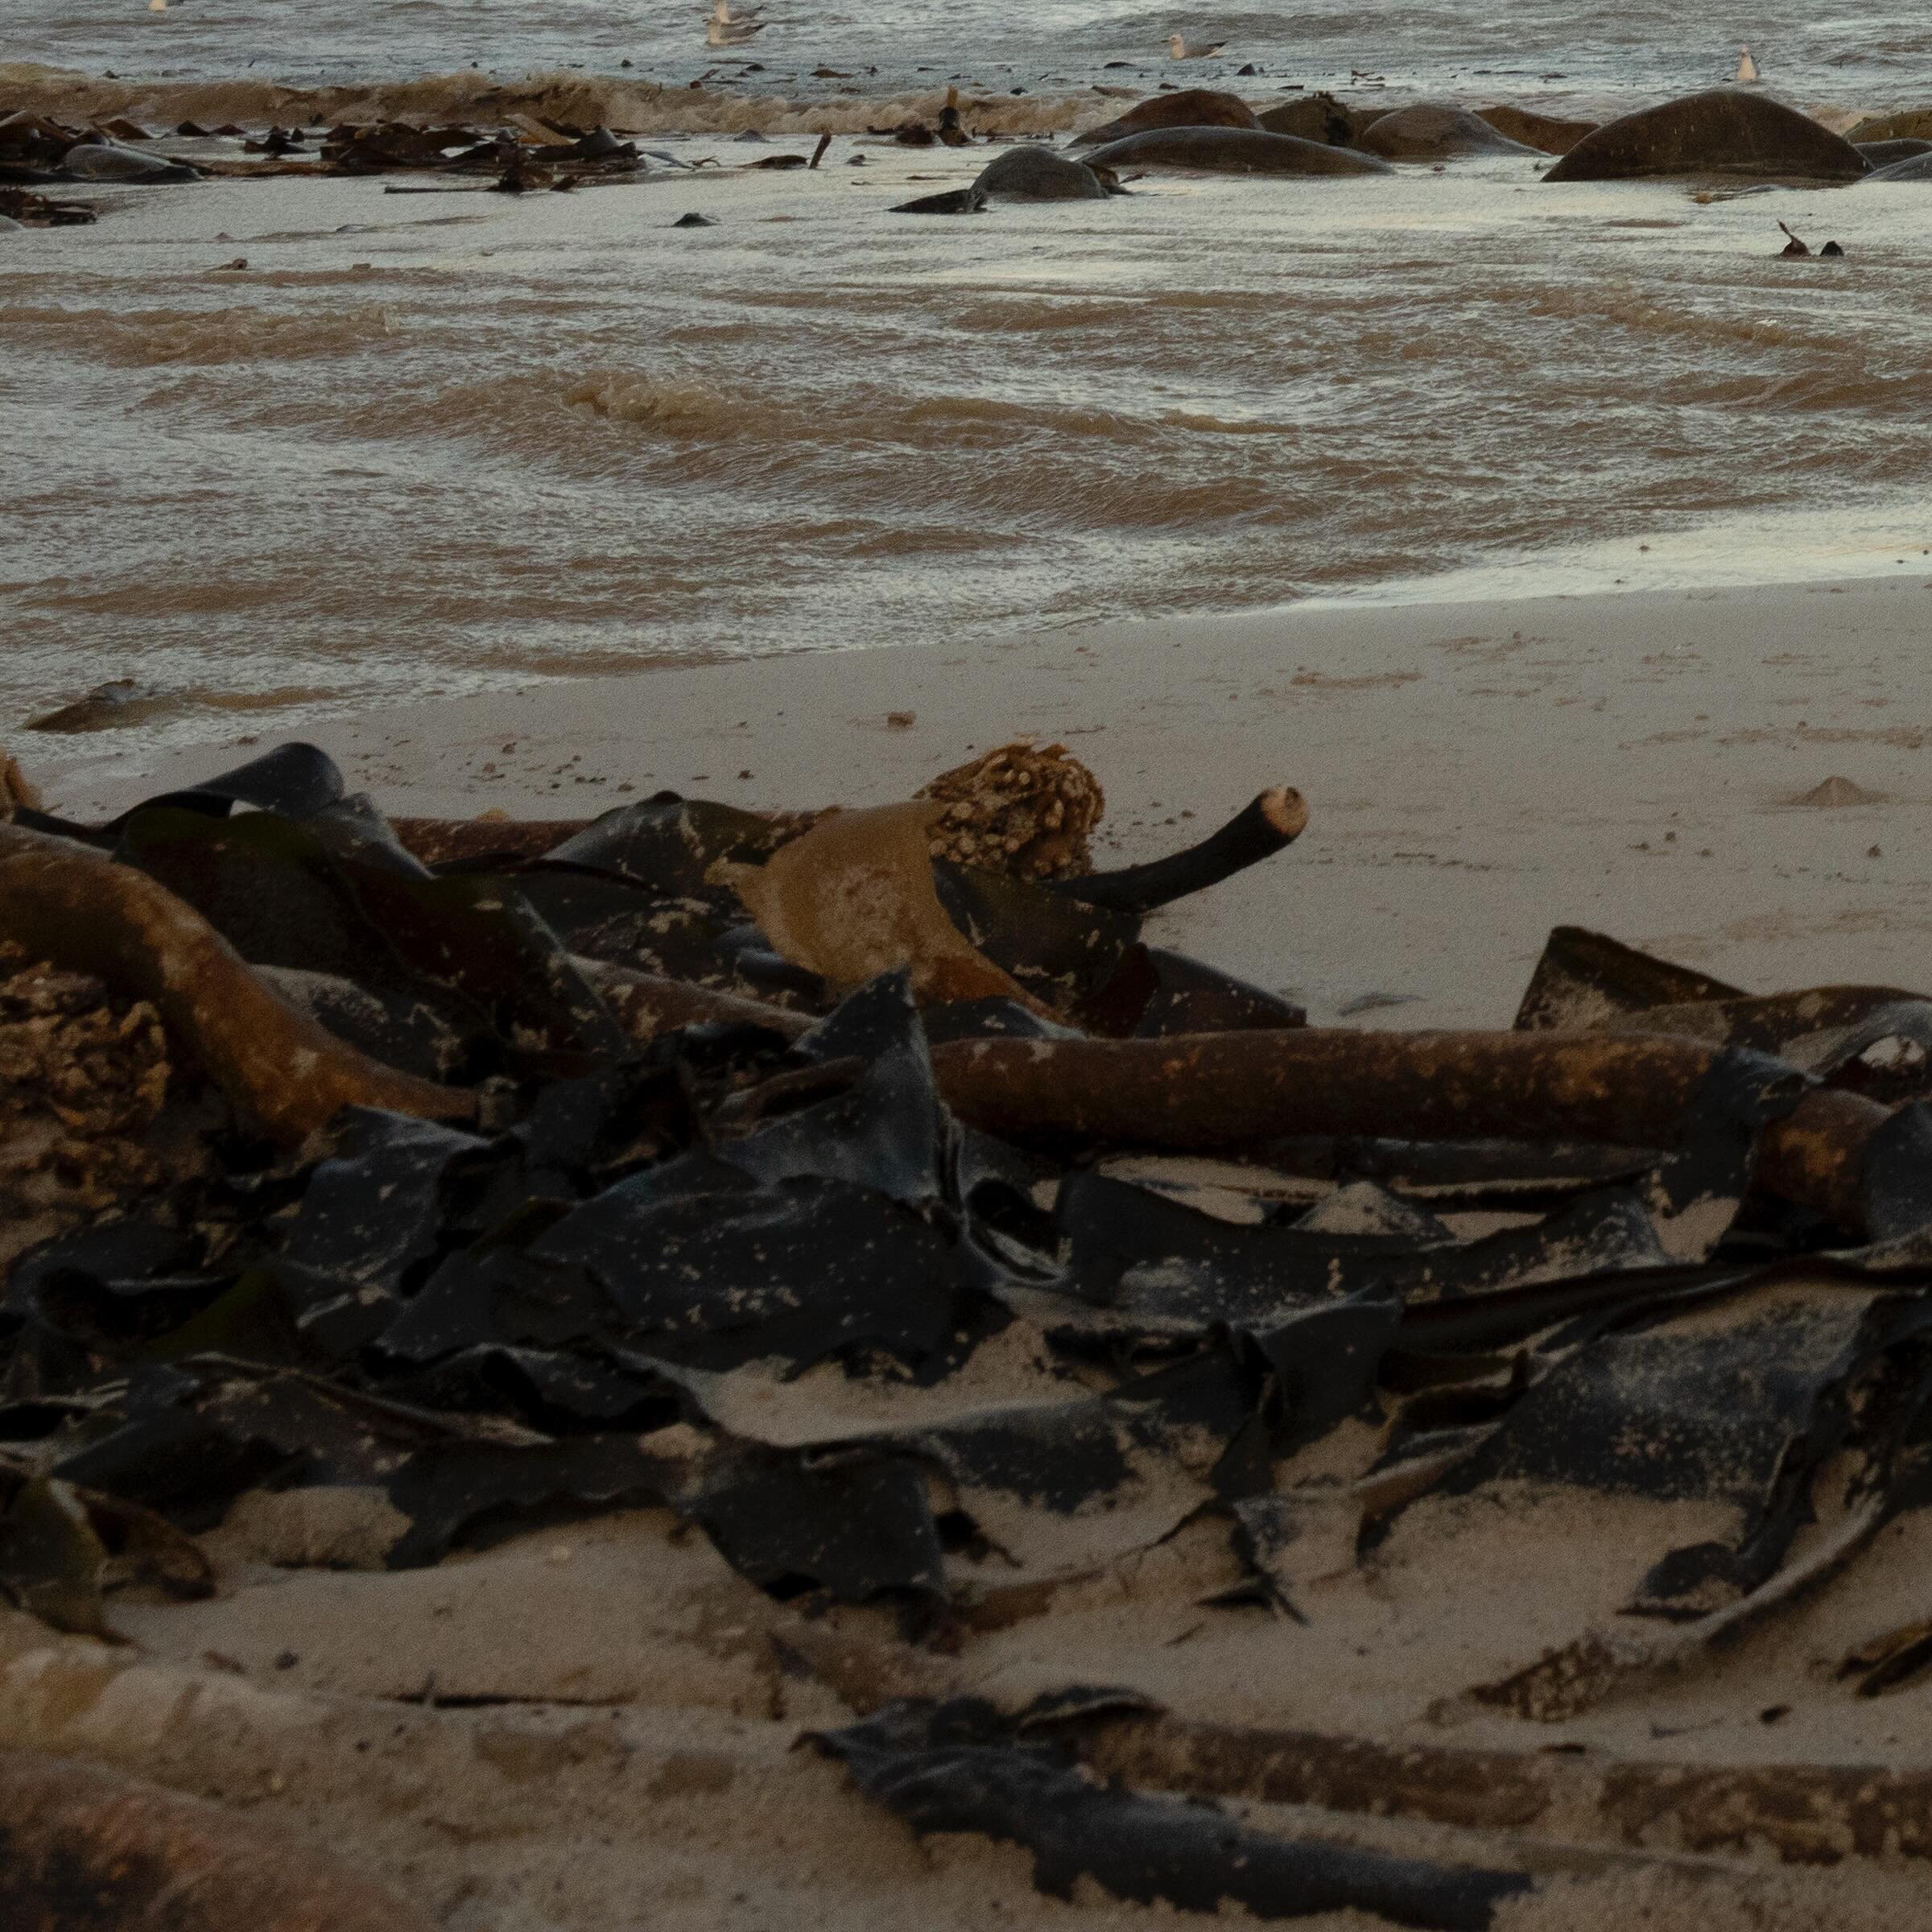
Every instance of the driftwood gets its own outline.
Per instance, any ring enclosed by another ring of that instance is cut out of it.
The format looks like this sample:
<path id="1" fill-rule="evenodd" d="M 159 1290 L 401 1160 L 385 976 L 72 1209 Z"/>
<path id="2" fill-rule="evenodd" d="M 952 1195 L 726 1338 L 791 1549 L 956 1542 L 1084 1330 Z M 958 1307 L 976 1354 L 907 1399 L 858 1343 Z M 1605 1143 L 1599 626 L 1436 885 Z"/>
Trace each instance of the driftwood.
<path id="1" fill-rule="evenodd" d="M 993 1134 L 1062 1137 L 1146 1147 L 1201 1150 L 1300 1135 L 1387 1136 L 1448 1140 L 1546 1136 L 1652 1146 L 1666 1142 L 1717 1055 L 1702 1045 L 1674 1038 L 1550 1034 L 1402 1033 L 1314 1029 L 1142 1040 L 971 1041 L 942 1045 L 934 1055 L 941 1092 L 963 1121 Z M 1764 1191 L 1821 1212 L 1848 1230 L 1861 1228 L 1864 1149 L 1889 1110 L 1855 1095 L 1820 1088 L 1764 1133 L 1756 1179 Z"/>
<path id="2" fill-rule="evenodd" d="M 429 1118 L 467 1118 L 475 1113 L 475 1096 L 394 1071 L 345 1044 L 274 992 L 202 917 L 154 880 L 79 843 L 12 825 L 0 825 L 0 939 L 19 945 L 29 958 L 96 976 L 115 992 L 153 1003 L 171 1040 L 191 1056 L 251 1125 L 283 1144 L 296 1145 L 346 1105 L 366 1105 Z"/>
<path id="3" fill-rule="evenodd" d="M 0 1924 L 18 1932 L 415 1932 L 426 1922 L 378 1890 L 287 1835 L 216 1805 L 90 1766 L 32 1754 L 0 1753 Z"/>

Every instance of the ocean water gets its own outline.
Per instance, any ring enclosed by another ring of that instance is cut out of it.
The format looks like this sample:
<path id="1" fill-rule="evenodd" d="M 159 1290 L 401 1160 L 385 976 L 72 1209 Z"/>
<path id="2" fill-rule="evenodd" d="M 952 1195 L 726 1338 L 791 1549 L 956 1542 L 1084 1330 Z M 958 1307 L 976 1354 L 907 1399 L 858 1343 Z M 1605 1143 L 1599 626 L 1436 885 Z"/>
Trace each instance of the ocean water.
<path id="1" fill-rule="evenodd" d="M 386 192 L 405 180 L 280 180 L 90 192 L 106 212 L 94 227 L 0 234 L 0 729 L 105 679 L 133 677 L 162 694 L 142 733 L 205 736 L 214 713 L 266 733 L 324 708 L 726 655 L 976 638 L 1096 619 L 1251 609 L 1318 596 L 1401 599 L 1932 570 L 1931 187 L 1712 192 L 1681 184 L 1550 186 L 1528 156 L 1404 168 L 1385 178 L 1261 183 L 1150 175 L 1126 198 L 926 222 L 889 214 L 893 201 L 968 180 L 985 154 L 904 149 L 869 134 L 961 89 L 969 126 L 1059 139 L 1178 74 L 1270 104 L 1299 86 L 1600 115 L 1723 78 L 1747 37 L 1777 92 L 1833 122 L 1932 100 L 1932 31 L 1901 7 L 1824 20 L 1789 2 L 1711 27 L 1682 10 L 1397 4 L 1351 10 L 791 5 L 756 44 L 757 71 L 706 55 L 697 6 L 178 0 L 172 6 L 10 0 L 0 18 L 0 107 L 251 126 L 386 112 L 489 122 L 517 108 L 645 132 L 672 159 L 635 183 L 535 197 Z M 837 137 L 817 172 L 748 172 L 744 164 L 823 128 Z M 1847 249 L 1843 261 L 1782 261 L 1777 221 Z M 1174 70 L 1157 46 L 1174 28 L 1228 52 Z"/>

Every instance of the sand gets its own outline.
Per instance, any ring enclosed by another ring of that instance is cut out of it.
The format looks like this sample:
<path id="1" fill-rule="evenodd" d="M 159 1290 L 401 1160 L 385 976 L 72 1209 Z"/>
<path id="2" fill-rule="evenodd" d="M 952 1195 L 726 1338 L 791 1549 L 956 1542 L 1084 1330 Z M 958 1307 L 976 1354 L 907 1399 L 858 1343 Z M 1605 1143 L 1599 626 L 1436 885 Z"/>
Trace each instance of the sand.
<path id="1" fill-rule="evenodd" d="M 910 1649 L 886 1612 L 852 1609 L 811 1624 L 735 1576 L 702 1538 L 648 1510 L 540 1525 L 427 1571 L 379 1568 L 394 1525 L 353 1494 L 251 1501 L 209 1540 L 222 1591 L 201 1605 L 118 1603 L 118 1650 L 0 1617 L 0 1743 L 89 1757 L 291 1823 L 459 1932 L 614 1932 L 635 1928 L 1116 1924 L 1185 1917 L 1089 1895 L 1042 1899 L 1018 1851 L 949 1838 L 919 1843 L 797 1740 L 896 1690 L 972 1690 L 1010 1707 L 1071 1683 L 1126 1685 L 1159 1702 L 1171 1719 L 1381 1739 L 1420 1752 L 1505 1751 L 1549 1799 L 1509 1826 L 1370 1791 L 1321 1811 L 1234 1788 L 1229 1802 L 1253 1823 L 1452 1859 L 1514 1860 L 1546 1880 L 1498 1922 L 1508 1928 L 1913 1925 L 1923 1918 L 1922 1869 L 1899 1853 L 1821 1871 L 1781 1863 L 1761 1831 L 1612 1805 L 1601 1781 L 1617 1765 L 1864 1765 L 1904 1773 L 1923 1764 L 1926 1686 L 1861 1699 L 1837 1672 L 1848 1652 L 1923 1615 L 1927 1519 L 1901 1518 L 1836 1578 L 1724 1656 L 1630 1675 L 1561 1720 L 1538 1724 L 1466 1695 L 1584 1636 L 1655 1644 L 1670 1632 L 1618 1615 L 1657 1548 L 1724 1532 L 1720 1505 L 1637 1504 L 1520 1486 L 1426 1500 L 1359 1564 L 1344 1486 L 1374 1449 L 1367 1429 L 1343 1431 L 1282 1477 L 1306 1517 L 1289 1580 L 1302 1620 L 1202 1600 L 1236 1577 L 1222 1529 L 1199 1521 L 1127 1562 L 983 1592 L 948 1647 Z M 1913 581 L 1431 605 L 1298 607 L 1280 613 L 659 671 L 342 720 L 312 734 L 392 813 L 579 815 L 669 786 L 749 805 L 882 803 L 1016 731 L 1063 738 L 1100 774 L 1110 803 L 1100 852 L 1135 861 L 1205 828 L 1268 783 L 1299 786 L 1314 817 L 1290 853 L 1163 919 L 1161 937 L 1338 1016 L 1372 1025 L 1507 1024 L 1548 927 L 1583 922 L 1758 990 L 1832 980 L 1918 984 L 1932 890 L 1921 837 L 1932 784 L 1918 770 L 1932 725 L 1916 673 L 1928 588 Z M 24 762 L 61 809 L 102 813 L 246 755 L 235 741 L 159 756 L 105 738 Z M 782 1430 L 787 1395 L 743 1386 Z M 1828 1807 L 1813 1849 L 1844 1847 Z"/>
<path id="2" fill-rule="evenodd" d="M 1163 917 L 1154 936 L 1307 1002 L 1314 1019 L 1376 1025 L 1506 1025 L 1550 927 L 1591 925 L 1755 991 L 1844 980 L 1915 985 L 1932 911 L 1932 873 L 1916 832 L 1932 799 L 1932 706 L 1918 670 L 1932 594 L 1932 563 L 1893 580 L 1435 605 L 1304 604 L 1271 613 L 973 638 L 537 684 L 521 692 L 391 709 L 309 733 L 394 814 L 588 815 L 664 786 L 753 807 L 896 800 L 967 754 L 1026 731 L 1063 740 L 1100 774 L 1109 801 L 1100 862 L 1139 861 L 1199 834 L 1269 783 L 1295 784 L 1311 800 L 1312 823 L 1290 856 Z M 145 758 L 133 733 L 93 741 L 18 739 L 19 756 L 64 810 L 102 811 L 248 755 L 251 737 Z M 1876 796 L 1840 806 L 1793 803 L 1835 777 Z"/>

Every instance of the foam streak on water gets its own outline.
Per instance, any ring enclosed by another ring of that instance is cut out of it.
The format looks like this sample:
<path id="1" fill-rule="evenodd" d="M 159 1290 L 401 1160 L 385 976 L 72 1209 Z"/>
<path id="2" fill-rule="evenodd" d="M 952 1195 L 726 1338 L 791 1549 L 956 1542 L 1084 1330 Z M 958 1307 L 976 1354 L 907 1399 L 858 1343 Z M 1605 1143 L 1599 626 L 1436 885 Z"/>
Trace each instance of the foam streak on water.
<path id="1" fill-rule="evenodd" d="M 1932 568 L 1928 188 L 1875 187 L 1698 201 L 1681 185 L 1547 187 L 1528 158 L 1322 181 L 1142 180 L 1131 198 L 925 222 L 887 214 L 891 201 L 969 180 L 976 159 L 841 135 L 817 173 L 743 174 L 734 128 L 863 130 L 921 104 L 972 54 L 978 125 L 1052 130 L 1108 110 L 1088 85 L 1177 23 L 1273 66 L 1249 97 L 1381 65 L 1432 92 L 1562 105 L 1641 92 L 1662 63 L 1699 83 L 1722 56 L 1671 15 L 1518 8 L 1503 23 L 1414 3 L 1340 14 L 1046 6 L 1018 27 L 989 6 L 946 9 L 943 43 L 894 31 L 898 67 L 848 83 L 808 72 L 865 57 L 857 14 L 819 13 L 741 89 L 671 86 L 703 71 L 696 10 L 657 8 L 642 22 L 576 0 L 530 8 L 185 0 L 167 14 L 11 0 L 0 54 L 149 76 L 78 86 L 39 68 L 0 68 L 0 107 L 21 98 L 263 124 L 353 101 L 488 116 L 486 78 L 421 79 L 473 52 L 510 72 L 585 60 L 550 85 L 552 112 L 652 131 L 682 159 L 727 164 L 560 196 L 394 196 L 378 179 L 105 191 L 97 227 L 0 236 L 0 455 L 10 482 L 0 520 L 0 718 L 126 675 L 284 724 L 306 704 L 361 702 L 724 654 L 955 638 L 1100 617 L 1250 608 L 1311 596 L 1416 596 Z M 1925 37 L 1902 15 L 1821 24 L 1791 9 L 1754 35 L 1768 72 L 1808 62 L 1813 103 L 1909 100 Z M 1842 263 L 1777 260 L 1777 217 L 1848 250 Z M 295 101 L 281 80 L 344 90 Z M 1477 76 L 1510 50 L 1518 77 Z M 687 208 L 720 225 L 672 229 Z"/>

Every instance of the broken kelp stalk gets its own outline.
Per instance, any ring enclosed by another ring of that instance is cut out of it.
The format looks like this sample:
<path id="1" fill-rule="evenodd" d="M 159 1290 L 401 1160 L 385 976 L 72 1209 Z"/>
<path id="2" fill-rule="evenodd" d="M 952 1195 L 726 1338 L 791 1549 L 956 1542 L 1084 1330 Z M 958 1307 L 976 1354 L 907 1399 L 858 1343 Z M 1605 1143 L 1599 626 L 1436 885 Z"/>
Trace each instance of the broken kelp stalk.
<path id="1" fill-rule="evenodd" d="M 1524 1873 L 1438 1864 L 1313 1839 L 1295 1840 L 1250 1829 L 1212 1805 L 1146 1795 L 1090 1781 L 1052 1746 L 1011 1736 L 993 1706 L 964 1699 L 938 1707 L 892 1704 L 865 1722 L 812 1738 L 820 1749 L 843 1762 L 859 1787 L 919 1832 L 973 1832 L 1018 1845 L 1033 1854 L 1037 1889 L 1070 1901 L 1084 1878 L 1118 1898 L 1214 1914 L 1232 1902 L 1260 1918 L 1286 1918 L 1351 1908 L 1430 1932 L 1486 1932 L 1499 1902 L 1531 1889 Z"/>
<path id="2" fill-rule="evenodd" d="M 385 1894 L 287 1834 L 223 1807 L 90 1766 L 35 1754 L 0 1753 L 0 1921 L 12 1932 L 116 1932 L 165 1925 L 172 1932 L 417 1932 L 424 1922 Z"/>
<path id="3" fill-rule="evenodd" d="M 31 958 L 96 976 L 114 990 L 154 1004 L 171 1038 L 190 1054 L 250 1124 L 283 1144 L 297 1144 L 347 1105 L 371 1106 L 428 1118 L 468 1119 L 477 1111 L 474 1096 L 394 1071 L 345 1044 L 276 994 L 199 914 L 153 879 L 79 843 L 10 824 L 0 824 L 0 940 L 18 943 Z"/>
<path id="4" fill-rule="evenodd" d="M 976 1040 L 943 1044 L 934 1051 L 935 1075 L 946 1100 L 967 1124 L 993 1134 L 1057 1137 L 1144 1147 L 1195 1150 L 1302 1135 L 1381 1137 L 1397 1130 L 1414 1138 L 1450 1140 L 1546 1135 L 1637 1146 L 1666 1145 L 1719 1055 L 1695 1042 L 1662 1038 L 1548 1034 L 1384 1033 L 1310 1029 L 1139 1040 Z M 1764 1191 L 1823 1215 L 1848 1230 L 1864 1227 L 1863 1162 L 1871 1138 L 1892 1116 L 1885 1106 L 1848 1093 L 1823 1088 L 1806 1092 L 1790 1113 L 1765 1130 L 1755 1179 Z"/>
<path id="5" fill-rule="evenodd" d="M 1218 883 L 1284 849 L 1307 828 L 1310 812 L 1302 794 L 1290 787 L 1275 787 L 1261 793 L 1228 824 L 1193 847 L 1146 864 L 1108 873 L 1047 881 L 1047 889 L 1088 903 L 1141 914 Z"/>

